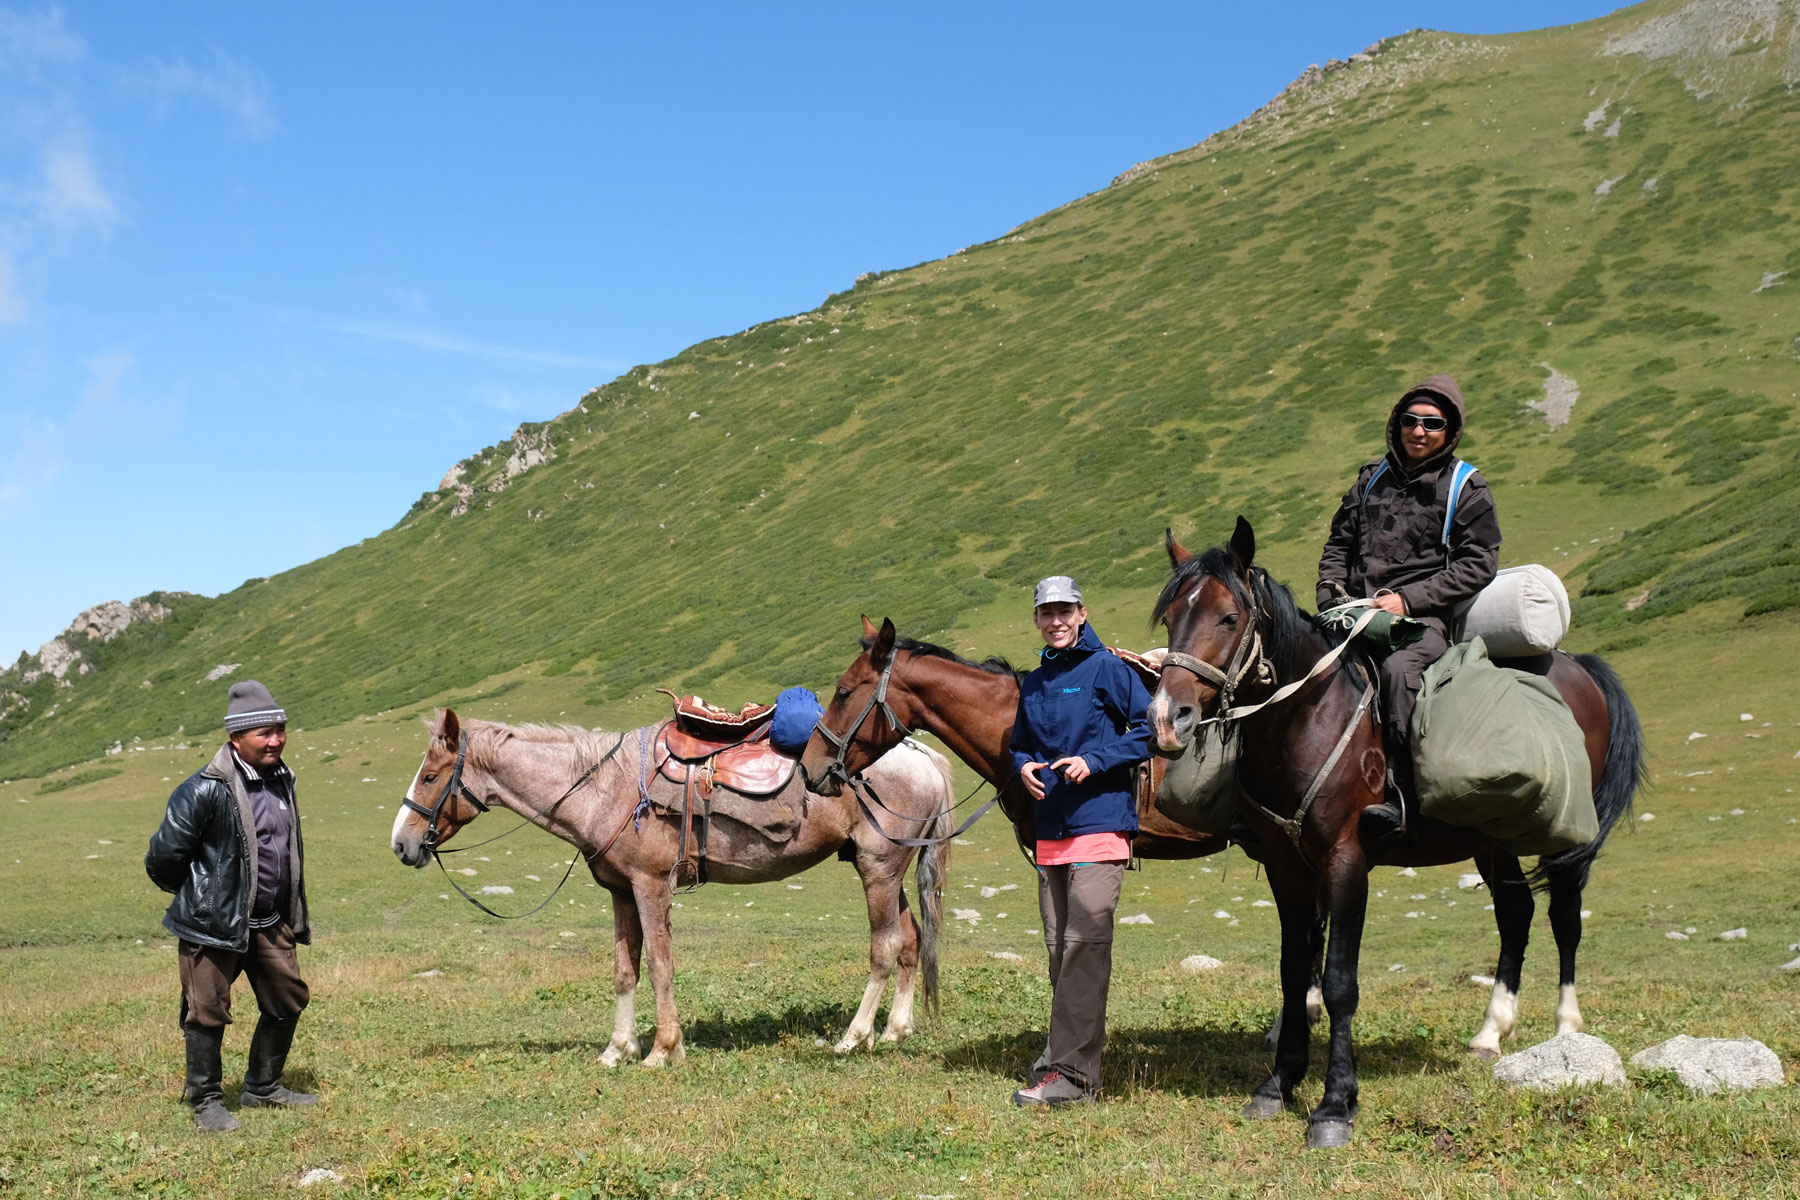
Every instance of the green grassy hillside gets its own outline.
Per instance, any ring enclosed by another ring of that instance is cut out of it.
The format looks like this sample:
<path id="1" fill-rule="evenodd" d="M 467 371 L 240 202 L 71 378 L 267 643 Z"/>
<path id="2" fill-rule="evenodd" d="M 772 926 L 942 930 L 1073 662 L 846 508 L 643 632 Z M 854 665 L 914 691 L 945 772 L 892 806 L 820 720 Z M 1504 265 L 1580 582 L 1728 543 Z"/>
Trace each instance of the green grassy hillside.
<path id="1" fill-rule="evenodd" d="M 169 615 L 107 640 L 68 636 L 82 657 L 58 679 L 27 659 L 0 678 L 0 778 L 93 758 L 115 743 L 216 728 L 230 679 L 263 677 L 304 726 L 460 696 L 524 669 L 557 678 L 567 707 L 648 709 L 647 688 L 666 683 L 739 697 L 795 681 L 821 687 L 843 666 L 858 610 L 893 616 L 908 633 L 988 644 L 1043 573 L 1067 570 L 1105 601 L 1103 634 L 1134 642 L 1163 569 L 1156 543 L 1166 523 L 1197 542 L 1218 541 L 1237 512 L 1252 518 L 1270 565 L 1305 590 L 1328 517 L 1401 388 L 1435 370 L 1458 375 L 1472 407 L 1464 452 L 1496 486 L 1510 562 L 1544 561 L 1568 572 L 1581 595 L 1575 644 L 1622 650 L 1701 602 L 1753 615 L 1799 605 L 1796 394 L 1800 392 L 1800 95 L 1792 0 L 1764 19 L 1654 2 L 1576 27 L 1492 39 L 1418 32 L 1304 78 L 1243 125 L 1124 174 L 1114 185 L 942 260 L 866 277 L 813 310 L 709 341 L 596 389 L 560 417 L 477 454 L 380 537 L 215 599 L 159 596 Z"/>

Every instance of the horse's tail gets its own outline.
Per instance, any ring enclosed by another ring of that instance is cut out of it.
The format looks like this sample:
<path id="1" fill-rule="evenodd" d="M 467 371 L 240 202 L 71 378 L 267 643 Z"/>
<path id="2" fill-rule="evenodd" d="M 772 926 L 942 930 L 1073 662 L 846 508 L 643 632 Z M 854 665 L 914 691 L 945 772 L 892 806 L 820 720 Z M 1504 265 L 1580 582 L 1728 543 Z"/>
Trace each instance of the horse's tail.
<path id="1" fill-rule="evenodd" d="M 1590 867 L 1615 824 L 1632 812 L 1634 795 L 1648 780 L 1647 753 L 1642 729 L 1634 706 L 1618 676 L 1604 660 L 1591 653 L 1573 656 L 1602 692 L 1608 711 L 1608 744 L 1605 766 L 1593 796 L 1598 820 L 1598 834 L 1591 842 L 1542 858 L 1529 876 L 1534 889 L 1547 887 L 1553 877 L 1571 877 L 1578 887 L 1585 885 Z"/>
<path id="2" fill-rule="evenodd" d="M 950 765 L 943 756 L 931 753 L 930 757 L 942 784 L 938 814 L 924 836 L 939 840 L 921 848 L 916 871 L 920 908 L 920 970 L 922 1003 L 926 1014 L 935 1017 L 939 1010 L 939 937 L 942 927 L 944 881 L 949 869 L 955 825 L 953 780 Z"/>

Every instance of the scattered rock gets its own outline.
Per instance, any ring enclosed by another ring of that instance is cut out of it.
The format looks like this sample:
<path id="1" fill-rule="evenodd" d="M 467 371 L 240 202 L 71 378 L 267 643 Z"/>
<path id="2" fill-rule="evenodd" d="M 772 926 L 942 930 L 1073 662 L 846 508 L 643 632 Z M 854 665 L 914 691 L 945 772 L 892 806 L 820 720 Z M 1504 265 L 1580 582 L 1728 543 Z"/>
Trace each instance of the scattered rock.
<path id="1" fill-rule="evenodd" d="M 1583 131 L 1592 132 L 1599 128 L 1604 121 L 1610 104 L 1610 100 L 1603 103 L 1597 108 L 1589 112 L 1583 122 Z"/>
<path id="2" fill-rule="evenodd" d="M 1552 1091 L 1571 1086 L 1626 1086 L 1627 1080 L 1623 1063 L 1616 1051 L 1600 1038 L 1584 1033 L 1568 1032 L 1522 1051 L 1502 1057 L 1493 1068 L 1493 1077 L 1510 1086 Z"/>
<path id="3" fill-rule="evenodd" d="M 435 968 L 415 973 L 415 977 L 420 978 L 441 977 L 444 973 L 441 969 Z"/>
<path id="4" fill-rule="evenodd" d="M 1748 712 L 1740 713 L 1739 722 L 1750 722 L 1754 720 L 1753 714 Z"/>
<path id="5" fill-rule="evenodd" d="M 1722 932 L 1718 935 L 1717 940 L 1727 941 L 1736 940 L 1743 940 L 1747 939 L 1747 928 L 1740 927 L 1735 929 Z"/>
<path id="6" fill-rule="evenodd" d="M 1397 870 L 1397 875 L 1404 877 L 1417 877 L 1417 871 L 1411 867 L 1404 867 Z"/>
<path id="7" fill-rule="evenodd" d="M 1648 822 L 1654 820 L 1656 816 L 1652 813 L 1647 812 L 1639 814 L 1638 819 L 1641 822 Z"/>
<path id="8" fill-rule="evenodd" d="M 1252 903 L 1251 907 L 1275 907 L 1274 902 L 1266 899 L 1258 899 Z"/>
<path id="9" fill-rule="evenodd" d="M 1538 399 L 1528 402 L 1527 407 L 1543 416 L 1547 427 L 1556 428 L 1567 424 L 1580 394 L 1578 385 L 1571 377 L 1561 374 L 1547 362 L 1537 364 L 1550 372 L 1544 383 L 1544 396 Z"/>
<path id="10" fill-rule="evenodd" d="M 1492 987 L 1496 981 L 1493 977 L 1482 974 L 1471 974 L 1468 978 L 1470 982 L 1482 987 Z"/>
<path id="11" fill-rule="evenodd" d="M 324 1183 L 344 1183 L 344 1176 L 332 1169 L 320 1167 L 307 1170 L 299 1179 L 298 1187 L 305 1188 Z"/>
<path id="12" fill-rule="evenodd" d="M 992 957 L 1002 961 L 1013 963 L 1021 963 L 1024 961 L 1022 956 L 1016 953 L 1007 951 L 992 952 Z"/>
<path id="13" fill-rule="evenodd" d="M 1216 910 L 1213 914 L 1214 919 L 1230 919 L 1231 915 L 1228 911 L 1222 909 Z"/>
<path id="14" fill-rule="evenodd" d="M 1395 963 L 1390 965 L 1387 970 L 1391 973 L 1398 973 L 1403 972 L 1407 969 L 1404 964 Z"/>
<path id="15" fill-rule="evenodd" d="M 1615 185 L 1623 180 L 1627 176 L 1622 175 L 1601 180 L 1594 189 L 1594 194 L 1596 198 L 1607 196 Z"/>
<path id="16" fill-rule="evenodd" d="M 1706 734 L 1698 731 L 1694 731 L 1689 734 L 1685 740 L 1688 742 L 1705 738 Z"/>
<path id="17" fill-rule="evenodd" d="M 1484 881 L 1479 873 L 1465 873 L 1458 876 L 1457 887 L 1461 890 L 1468 890 L 1484 887 Z"/>
<path id="18" fill-rule="evenodd" d="M 1784 971 L 1795 971 L 1800 970 L 1800 956 L 1783 965 L 1778 969 Z"/>
<path id="19" fill-rule="evenodd" d="M 238 670 L 243 665 L 240 663 L 218 664 L 204 676 L 204 681 L 210 682 L 218 680 Z"/>
<path id="20" fill-rule="evenodd" d="M 1775 272 L 1764 272 L 1758 286 L 1753 290 L 1753 294 L 1762 292 L 1782 282 L 1789 273 L 1787 270 Z"/>
<path id="21" fill-rule="evenodd" d="M 952 908 L 952 917 L 956 920 L 964 920 L 974 922 L 980 920 L 981 916 L 979 910 L 959 908 Z"/>
<path id="22" fill-rule="evenodd" d="M 514 893 L 514 889 L 510 886 L 506 885 L 485 885 L 478 889 L 477 894 L 484 895 L 510 895 Z"/>
<path id="23" fill-rule="evenodd" d="M 478 874 L 477 870 L 473 868 L 460 868 L 451 873 L 460 874 L 467 877 L 471 877 Z"/>
<path id="24" fill-rule="evenodd" d="M 1223 961 L 1202 953 L 1188 956 L 1181 960 L 1180 965 L 1183 970 L 1191 972 L 1196 972 L 1219 969 L 1224 965 Z"/>
<path id="25" fill-rule="evenodd" d="M 1647 1069 L 1672 1071 L 1689 1090 L 1708 1096 L 1722 1090 L 1747 1091 L 1762 1087 L 1780 1087 L 1786 1083 L 1780 1060 L 1772 1050 L 1754 1038 L 1696 1038 L 1683 1034 L 1638 1052 L 1630 1059 L 1631 1065 Z"/>
<path id="26" fill-rule="evenodd" d="M 1146 912 L 1121 918 L 1116 922 L 1120 925 L 1153 925 L 1154 921 Z"/>
<path id="27" fill-rule="evenodd" d="M 982 886 L 979 891 L 980 896 L 985 899 L 991 899 L 1006 891 L 1016 890 L 1018 884 L 1009 884 L 1001 886 Z"/>
<path id="28" fill-rule="evenodd" d="M 1669 940 L 1682 941 L 1690 940 L 1689 935 L 1679 930 L 1670 930 L 1665 933 L 1665 938 Z"/>

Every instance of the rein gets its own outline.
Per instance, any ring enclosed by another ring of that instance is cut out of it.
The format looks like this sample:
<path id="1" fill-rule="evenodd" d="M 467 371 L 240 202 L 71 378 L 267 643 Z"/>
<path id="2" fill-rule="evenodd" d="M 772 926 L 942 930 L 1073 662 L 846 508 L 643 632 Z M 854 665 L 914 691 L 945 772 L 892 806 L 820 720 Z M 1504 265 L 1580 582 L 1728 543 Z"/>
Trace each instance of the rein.
<path id="1" fill-rule="evenodd" d="M 1274 682 L 1275 670 L 1263 652 L 1259 629 L 1262 614 L 1252 595 L 1251 619 L 1248 632 L 1239 638 L 1228 667 L 1223 670 L 1192 655 L 1172 651 L 1165 656 L 1164 664 L 1183 668 L 1217 687 L 1219 711 L 1195 723 L 1197 727 L 1217 723 L 1228 727 L 1249 716 L 1283 702 L 1335 666 L 1378 611 L 1372 607 L 1359 614 L 1350 625 L 1343 640 L 1321 657 L 1304 676 L 1281 687 L 1263 701 L 1240 707 L 1230 705 L 1237 686 L 1253 671 L 1260 682 Z M 1273 812 L 1240 787 L 1243 802 L 1286 834 L 1297 854 L 1301 852 L 1302 829 L 1308 813 L 1348 747 L 1376 694 L 1374 679 L 1367 684 L 1327 759 L 1315 774 L 1291 817 Z"/>
<path id="2" fill-rule="evenodd" d="M 458 754 L 446 787 L 431 809 L 426 809 L 407 796 L 403 798 L 403 806 L 428 817 L 429 823 L 425 843 L 447 881 L 466 900 L 484 913 L 501 920 L 517 920 L 534 915 L 549 905 L 571 878 L 576 859 L 570 859 L 564 877 L 541 903 L 527 912 L 512 915 L 496 912 L 463 888 L 449 873 L 442 860 L 443 855 L 471 851 L 506 837 L 533 823 L 529 818 L 523 818 L 517 826 L 482 842 L 449 850 L 437 850 L 438 817 L 451 794 L 459 792 L 481 812 L 489 812 L 489 806 L 475 797 L 461 780 L 470 737 L 465 730 L 460 738 Z M 627 738 L 622 732 L 611 749 L 582 773 L 557 800 L 536 815 L 548 819 L 560 805 L 591 779 L 600 768 L 615 757 Z M 604 856 L 618 840 L 633 817 L 635 811 L 628 809 L 625 819 L 600 850 L 592 855 L 582 852 L 584 861 L 591 862 Z"/>
<path id="3" fill-rule="evenodd" d="M 1002 788 L 996 788 L 994 795 L 951 833 L 938 838 L 897 837 L 886 832 L 870 806 L 871 800 L 876 807 L 900 820 L 923 824 L 933 821 L 964 806 L 987 784 L 985 780 L 978 782 L 968 795 L 954 805 L 928 817 L 912 817 L 896 812 L 884 804 L 873 786 L 864 776 L 848 778 L 848 783 L 871 827 L 886 840 L 897 845 L 917 847 L 937 846 L 961 836 L 985 815 L 999 801 Z"/>

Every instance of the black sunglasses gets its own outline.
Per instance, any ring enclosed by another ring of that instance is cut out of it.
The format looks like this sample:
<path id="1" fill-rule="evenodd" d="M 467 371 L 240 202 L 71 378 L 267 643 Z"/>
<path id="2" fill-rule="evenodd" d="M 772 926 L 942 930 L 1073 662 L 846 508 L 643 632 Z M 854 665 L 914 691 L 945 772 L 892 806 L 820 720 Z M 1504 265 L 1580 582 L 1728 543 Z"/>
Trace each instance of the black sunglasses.
<path id="1" fill-rule="evenodd" d="M 1424 415 L 1409 413 L 1402 413 L 1398 419 L 1399 424 L 1402 429 L 1410 429 L 1418 426 L 1428 432 L 1439 432 L 1446 429 L 1448 425 L 1447 418 L 1442 416 Z"/>

